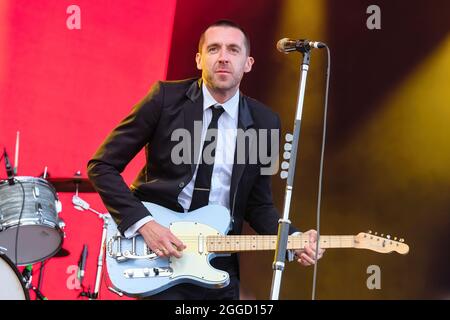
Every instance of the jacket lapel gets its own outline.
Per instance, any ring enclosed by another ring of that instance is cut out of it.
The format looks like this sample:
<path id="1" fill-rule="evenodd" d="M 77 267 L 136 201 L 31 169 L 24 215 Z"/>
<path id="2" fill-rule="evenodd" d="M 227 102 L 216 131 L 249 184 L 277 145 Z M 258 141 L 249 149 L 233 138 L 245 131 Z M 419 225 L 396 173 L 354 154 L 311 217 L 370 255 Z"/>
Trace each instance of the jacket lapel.
<path id="1" fill-rule="evenodd" d="M 236 144 L 234 159 L 234 163 L 232 173 L 230 192 L 230 210 L 234 210 L 233 206 L 236 189 L 238 185 L 247 164 L 248 163 L 249 151 L 252 150 L 252 144 L 256 142 L 250 140 L 250 143 L 245 143 L 245 164 L 237 164 L 237 141 Z M 253 126 L 253 119 L 251 115 L 247 101 L 244 95 L 241 94 L 239 105 L 238 128 L 244 131 L 244 132 Z"/>
<path id="2" fill-rule="evenodd" d="M 189 131 L 190 135 L 190 149 L 191 171 L 193 175 L 196 165 L 196 161 L 198 157 L 200 150 L 194 150 L 195 142 L 195 130 L 194 126 L 195 122 L 200 123 L 200 130 L 199 134 L 201 135 L 201 126 L 203 118 L 203 97 L 201 87 L 201 79 L 197 80 L 199 81 L 194 81 L 186 93 L 186 96 L 189 98 L 184 108 L 184 124 L 185 128 Z"/>

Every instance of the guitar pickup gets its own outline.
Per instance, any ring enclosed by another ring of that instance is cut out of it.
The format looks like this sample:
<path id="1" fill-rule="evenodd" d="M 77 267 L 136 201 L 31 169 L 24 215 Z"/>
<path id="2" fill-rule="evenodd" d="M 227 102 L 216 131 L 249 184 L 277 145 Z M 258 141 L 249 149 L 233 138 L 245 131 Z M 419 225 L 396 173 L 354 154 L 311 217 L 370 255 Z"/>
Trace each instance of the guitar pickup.
<path id="1" fill-rule="evenodd" d="M 154 268 L 140 268 L 126 269 L 123 273 L 125 277 L 129 279 L 134 278 L 145 278 L 164 277 L 168 277 L 172 275 L 173 271 L 171 268 L 156 267 Z"/>

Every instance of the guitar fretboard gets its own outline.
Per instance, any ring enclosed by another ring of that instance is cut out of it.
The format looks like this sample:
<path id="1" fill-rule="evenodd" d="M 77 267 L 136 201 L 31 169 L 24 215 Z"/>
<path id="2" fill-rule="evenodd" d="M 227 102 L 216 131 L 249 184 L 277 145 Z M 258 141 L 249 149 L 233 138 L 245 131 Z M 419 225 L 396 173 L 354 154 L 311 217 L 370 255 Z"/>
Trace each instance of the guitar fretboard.
<path id="1" fill-rule="evenodd" d="M 240 236 L 229 235 L 231 236 L 207 236 L 207 248 L 209 252 L 228 252 L 251 251 L 276 250 L 277 236 L 269 235 L 268 236 L 264 235 L 253 236 L 249 235 Z M 320 235 L 320 248 L 351 248 L 355 247 L 355 236 L 351 235 L 332 236 Z M 289 249 L 301 249 L 308 245 L 310 240 L 308 235 L 300 235 L 296 236 L 289 236 L 287 247 Z"/>

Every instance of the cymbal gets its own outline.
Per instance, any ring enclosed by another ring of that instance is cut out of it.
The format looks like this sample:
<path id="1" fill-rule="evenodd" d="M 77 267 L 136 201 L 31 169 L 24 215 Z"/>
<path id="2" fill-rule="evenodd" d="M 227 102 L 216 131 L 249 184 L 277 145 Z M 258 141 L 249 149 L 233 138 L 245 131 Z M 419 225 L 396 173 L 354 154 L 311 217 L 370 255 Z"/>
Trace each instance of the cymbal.
<path id="1" fill-rule="evenodd" d="M 87 193 L 96 192 L 91 182 L 86 178 L 79 176 L 74 176 L 70 177 L 48 177 L 47 180 L 49 182 L 53 185 L 57 192 L 76 192 L 76 186 L 78 186 L 78 192 Z"/>

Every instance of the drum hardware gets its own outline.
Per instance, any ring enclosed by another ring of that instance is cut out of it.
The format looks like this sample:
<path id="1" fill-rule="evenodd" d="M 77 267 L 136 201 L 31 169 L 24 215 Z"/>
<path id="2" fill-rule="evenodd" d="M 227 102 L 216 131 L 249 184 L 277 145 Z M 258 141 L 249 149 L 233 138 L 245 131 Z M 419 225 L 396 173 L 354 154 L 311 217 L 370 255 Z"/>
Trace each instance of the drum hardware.
<path id="1" fill-rule="evenodd" d="M 40 261 L 39 275 L 38 279 L 38 283 L 37 287 L 38 291 L 35 291 L 36 295 L 40 298 L 39 294 L 41 291 L 42 285 L 42 281 L 44 272 L 44 268 L 46 261 L 42 261 L 41 263 Z M 45 298 L 40 300 L 47 300 L 47 298 L 43 297 Z M 63 250 L 62 248 L 60 251 Z"/>
<path id="2" fill-rule="evenodd" d="M 36 296 L 39 300 L 48 300 L 42 293 L 39 288 L 36 287 L 32 285 L 32 281 L 33 275 L 32 277 L 33 269 L 33 265 L 28 265 L 23 269 L 22 274 L 23 279 L 25 287 L 25 288 L 29 290 L 33 290 L 35 292 Z M 41 267 L 40 276 L 42 273 L 42 269 L 43 265 L 41 265 Z"/>
<path id="3" fill-rule="evenodd" d="M 14 165 L 14 170 L 13 168 L 14 175 L 17 175 L 18 171 L 19 157 L 19 149 L 20 137 L 20 133 L 18 130 L 16 136 L 15 154 Z"/>
<path id="4" fill-rule="evenodd" d="M 32 265 L 28 265 L 23 269 L 22 274 L 23 279 L 25 287 L 25 288 L 30 289 L 31 285 L 32 287 L 31 281 L 32 283 L 32 270 L 33 266 Z"/>
<path id="5" fill-rule="evenodd" d="M 109 213 L 101 213 L 90 207 L 90 205 L 76 194 L 72 197 L 72 201 L 74 208 L 80 211 L 84 211 L 87 210 L 92 212 L 96 214 L 103 221 L 102 234 L 99 253 L 97 263 L 97 271 L 95 285 L 93 294 L 91 293 L 89 288 L 87 292 L 83 292 L 79 295 L 88 297 L 90 299 L 97 299 L 100 287 L 103 267 L 103 260 L 106 244 L 106 237 L 108 225 L 109 217 Z"/>
<path id="6" fill-rule="evenodd" d="M 120 296 L 121 297 L 123 297 L 123 293 L 122 292 L 117 290 L 110 286 L 108 286 L 108 290 L 109 290 L 114 293 Z"/>
<path id="7" fill-rule="evenodd" d="M 11 166 L 9 158 L 5 147 L 4 150 L 3 157 L 4 159 L 7 176 L 7 178 L 9 185 L 13 185 L 15 184 L 14 177 L 14 171 L 12 167 Z"/>
<path id="8" fill-rule="evenodd" d="M 76 195 L 78 195 L 78 192 L 87 193 L 91 193 L 96 192 L 91 182 L 86 178 L 81 177 L 80 170 L 71 177 L 59 177 L 55 178 L 49 177 L 47 180 L 53 185 L 57 192 L 72 192 L 75 190 Z"/>
<path id="9" fill-rule="evenodd" d="M 41 300 L 48 300 L 48 298 L 43 295 L 39 289 L 33 286 L 31 288 L 35 293 L 38 299 Z"/>

